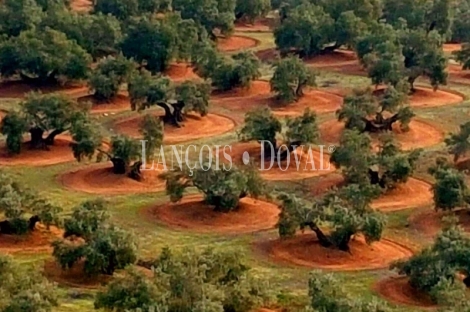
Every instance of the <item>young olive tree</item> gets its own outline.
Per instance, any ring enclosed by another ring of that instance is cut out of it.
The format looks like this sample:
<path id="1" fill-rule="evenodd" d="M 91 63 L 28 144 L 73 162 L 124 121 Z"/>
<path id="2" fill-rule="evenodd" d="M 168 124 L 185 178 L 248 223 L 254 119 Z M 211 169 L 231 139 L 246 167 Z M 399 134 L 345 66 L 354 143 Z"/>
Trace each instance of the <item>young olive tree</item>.
<path id="1" fill-rule="evenodd" d="M 256 198 L 266 194 L 266 187 L 264 182 L 260 177 L 257 171 L 252 168 L 241 169 L 234 167 L 228 170 L 224 168 L 217 168 L 212 164 L 208 164 L 203 168 L 191 170 L 186 167 L 178 171 L 170 172 L 163 175 L 166 180 L 166 191 L 172 202 L 178 202 L 183 198 L 185 190 L 189 187 L 196 187 L 204 196 L 204 201 L 209 205 L 214 207 L 214 211 L 223 212 L 229 212 L 238 208 L 240 199 L 248 196 Z"/>
<path id="2" fill-rule="evenodd" d="M 0 222 L 0 234 L 19 235 L 24 235 L 35 230 L 36 223 L 40 222 L 47 226 L 60 224 L 59 214 L 61 209 L 53 205 L 28 189 L 23 187 L 9 175 L 0 171 L 0 213 L 4 216 L 4 220 Z"/>
<path id="3" fill-rule="evenodd" d="M 289 103 L 299 99 L 299 98 L 303 96 L 303 91 L 305 87 L 311 86 L 315 86 L 315 78 L 316 76 L 314 71 L 306 66 L 298 57 L 289 57 L 281 60 L 277 63 L 274 74 L 270 81 L 271 87 L 272 90 L 277 93 L 278 98 L 285 102 Z"/>
<path id="4" fill-rule="evenodd" d="M 262 108 L 246 113 L 245 124 L 239 133 L 240 140 L 244 142 L 253 141 L 257 141 L 261 143 L 265 152 L 264 156 L 267 159 L 275 158 L 274 159 L 284 160 L 298 147 L 304 144 L 312 144 L 317 141 L 319 134 L 316 118 L 316 114 L 308 109 L 301 116 L 286 119 L 286 130 L 284 136 L 287 141 L 279 145 L 276 136 L 281 135 L 283 130 L 281 122 L 276 118 L 268 108 Z"/>
<path id="5" fill-rule="evenodd" d="M 456 163 L 461 157 L 465 156 L 470 149 L 470 121 L 461 125 L 460 126 L 460 132 L 452 134 L 447 138 L 445 140 L 449 153 L 455 157 L 453 159 Z"/>
<path id="6" fill-rule="evenodd" d="M 118 228 L 109 221 L 109 216 L 105 202 L 101 200 L 96 200 L 92 201 L 86 201 L 74 208 L 72 216 L 64 221 L 65 232 L 64 238 L 53 243 L 53 255 L 64 270 L 74 266 L 78 261 L 84 261 L 84 273 L 90 276 L 102 274 L 111 275 L 118 269 L 122 269 L 136 261 L 136 245 L 132 236 L 127 232 Z M 81 238 L 80 243 L 73 242 L 69 239 L 73 236 Z"/>

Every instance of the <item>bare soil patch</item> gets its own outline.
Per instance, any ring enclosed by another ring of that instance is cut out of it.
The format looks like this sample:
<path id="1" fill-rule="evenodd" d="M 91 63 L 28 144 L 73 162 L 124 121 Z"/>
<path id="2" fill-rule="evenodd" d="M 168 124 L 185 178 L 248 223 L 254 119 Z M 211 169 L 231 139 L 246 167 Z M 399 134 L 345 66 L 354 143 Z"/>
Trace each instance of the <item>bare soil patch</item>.
<path id="1" fill-rule="evenodd" d="M 304 91 L 304 96 L 299 99 L 296 102 L 288 104 L 275 104 L 271 105 L 275 115 L 282 116 L 297 116 L 303 114 L 306 108 L 309 108 L 317 113 L 322 113 L 333 112 L 340 108 L 343 102 L 343 97 L 339 96 L 335 94 L 320 90 L 316 89 L 310 89 Z"/>
<path id="2" fill-rule="evenodd" d="M 447 53 L 452 53 L 450 52 L 458 51 L 462 49 L 462 44 L 460 43 L 445 43 L 447 44 L 443 44 L 443 51 Z"/>
<path id="3" fill-rule="evenodd" d="M 246 32 L 270 32 L 271 30 L 270 24 L 269 20 L 265 19 L 259 19 L 252 23 L 240 21 L 235 22 L 235 31 Z"/>
<path id="4" fill-rule="evenodd" d="M 354 52 L 350 51 L 342 50 L 337 50 L 330 53 L 321 54 L 311 58 L 305 60 L 305 62 L 315 68 L 322 69 L 339 72 L 346 74 L 355 75 L 365 75 L 365 72 L 361 65 Z"/>
<path id="5" fill-rule="evenodd" d="M 397 185 L 397 187 L 386 192 L 372 202 L 371 206 L 375 209 L 386 212 L 397 211 L 412 208 L 422 207 L 433 203 L 433 195 L 430 189 L 431 185 L 421 180 L 410 177 L 406 183 Z M 331 174 L 321 179 L 311 186 L 311 189 L 314 195 L 321 195 L 329 190 L 343 186 L 345 182 L 343 176 L 339 174 Z"/>
<path id="6" fill-rule="evenodd" d="M 395 123 L 393 126 L 393 131 L 394 137 L 404 151 L 417 148 L 423 148 L 435 145 L 441 143 L 444 139 L 444 132 L 432 125 L 424 121 L 415 118 L 410 122 L 408 131 L 404 132 L 400 129 L 399 124 Z M 319 128 L 322 140 L 329 143 L 337 143 L 340 141 L 341 135 L 344 130 L 344 123 L 340 122 L 335 119 L 332 119 L 319 125 Z M 378 134 L 370 133 L 374 145 L 378 145 Z"/>
<path id="7" fill-rule="evenodd" d="M 410 226 L 414 229 L 428 237 L 433 237 L 437 235 L 441 230 L 443 225 L 444 225 L 442 219 L 446 216 L 456 216 L 459 221 L 459 225 L 463 227 L 466 232 L 470 232 L 470 212 L 466 209 L 462 209 L 450 212 L 437 211 L 433 209 L 427 209 L 427 210 L 418 212 L 410 217 L 409 222 Z"/>
<path id="8" fill-rule="evenodd" d="M 84 272 L 84 261 L 80 261 L 74 264 L 73 268 L 67 269 L 62 269 L 60 265 L 54 260 L 47 260 L 44 265 L 44 274 L 48 279 L 57 283 L 60 285 L 69 287 L 80 288 L 95 289 L 109 282 L 112 278 L 112 276 L 105 275 L 101 275 L 90 277 L 86 276 Z"/>
<path id="9" fill-rule="evenodd" d="M 170 64 L 169 68 L 164 72 L 164 74 L 174 81 L 177 82 L 181 82 L 187 80 L 200 80 L 201 78 L 195 73 L 193 68 L 190 64 L 184 63 L 176 63 L 174 64 Z"/>
<path id="10" fill-rule="evenodd" d="M 6 116 L 7 112 L 5 111 L 0 110 L 0 123 L 2 119 Z"/>
<path id="11" fill-rule="evenodd" d="M 245 88 L 236 88 L 226 91 L 217 91 L 213 92 L 212 97 L 215 100 L 224 99 L 245 98 L 249 98 L 253 97 L 258 96 L 272 95 L 271 91 L 270 82 L 261 80 L 256 80 L 251 83 L 249 87 Z"/>
<path id="12" fill-rule="evenodd" d="M 329 162 L 329 155 L 326 149 L 322 152 L 317 150 L 312 149 L 310 155 L 308 147 L 300 148 L 290 154 L 289 160 L 279 161 L 274 161 L 271 170 L 271 160 L 264 160 L 264 167 L 261 167 L 261 145 L 255 142 L 245 142 L 241 143 L 236 143 L 231 145 L 232 151 L 225 151 L 232 157 L 232 161 L 236 164 L 243 164 L 243 154 L 247 151 L 249 159 L 253 159 L 253 161 L 261 171 L 261 175 L 264 179 L 276 181 L 283 180 L 295 180 L 328 174 L 333 172 L 337 169 Z M 297 169 L 297 161 L 299 165 Z"/>
<path id="13" fill-rule="evenodd" d="M 394 303 L 399 304 L 419 307 L 423 308 L 432 309 L 437 307 L 432 301 L 430 297 L 426 294 L 414 288 L 410 285 L 407 277 L 403 276 L 404 277 L 391 277 L 384 279 L 380 281 L 374 285 L 374 291 L 387 300 Z"/>
<path id="14" fill-rule="evenodd" d="M 250 198 L 244 198 L 240 200 L 240 204 L 238 209 L 227 213 L 219 212 L 215 212 L 213 208 L 204 203 L 201 195 L 191 195 L 183 198 L 181 202 L 177 203 L 169 203 L 162 205 L 146 208 L 144 212 L 145 217 L 149 219 L 155 219 L 166 224 L 170 227 L 204 233 L 210 232 L 231 234 L 240 233 L 247 233 L 270 229 L 276 225 L 279 213 L 278 205 L 261 200 L 257 200 Z"/>
<path id="15" fill-rule="evenodd" d="M 91 113 L 113 113 L 117 112 L 128 111 L 131 109 L 130 98 L 125 94 L 121 93 L 109 100 L 104 102 L 103 101 L 99 101 L 92 95 L 82 96 L 77 99 L 79 103 L 91 103 Z"/>
<path id="16" fill-rule="evenodd" d="M 225 52 L 229 52 L 238 51 L 255 47 L 259 44 L 258 40 L 255 39 L 250 37 L 237 35 L 235 35 L 228 37 L 224 38 L 222 37 L 217 39 L 217 46 L 220 51 Z"/>
<path id="17" fill-rule="evenodd" d="M 464 96 L 457 92 L 439 89 L 435 91 L 430 88 L 420 87 L 416 87 L 414 92 L 409 96 L 409 100 L 410 106 L 415 107 L 436 107 L 448 105 L 458 104 L 464 100 Z M 383 89 L 379 87 L 379 89 L 375 90 L 373 94 L 378 94 L 383 93 Z"/>
<path id="18" fill-rule="evenodd" d="M 43 93 L 61 92 L 67 95 L 73 96 L 74 94 L 83 92 L 84 88 L 83 85 L 77 84 L 68 84 L 64 85 L 54 84 L 43 86 L 39 88 L 26 83 L 20 80 L 14 80 L 10 81 L 6 81 L 0 82 L 0 98 L 23 98 L 27 93 L 35 91 L 39 91 Z"/>
<path id="19" fill-rule="evenodd" d="M 228 117 L 216 114 L 209 114 L 203 117 L 193 114 L 188 114 L 185 121 L 180 125 L 182 125 L 181 129 L 170 125 L 165 125 L 164 130 L 164 142 L 168 144 L 200 139 L 220 135 L 228 132 L 236 126 L 236 122 Z M 141 137 L 139 130 L 140 126 L 139 126 L 144 117 L 143 113 L 129 118 L 117 121 L 114 125 L 114 128 L 116 132 L 122 133 L 136 138 Z M 163 116 L 163 111 L 151 112 L 158 116 Z"/>
<path id="20" fill-rule="evenodd" d="M 29 142 L 23 143 L 21 153 L 17 155 L 10 155 L 4 144 L 0 148 L 0 165 L 13 166 L 17 166 L 21 165 L 26 166 L 33 166 L 35 167 L 52 165 L 72 161 L 75 159 L 70 146 L 71 138 L 65 135 L 63 136 L 58 136 L 55 141 L 53 146 L 49 146 L 49 150 L 45 150 L 29 149 Z"/>
<path id="21" fill-rule="evenodd" d="M 450 64 L 447 69 L 448 71 L 450 80 L 456 82 L 463 84 L 470 84 L 470 70 L 464 70 L 461 64 Z"/>
<path id="22" fill-rule="evenodd" d="M 91 165 L 70 171 L 58 176 L 58 179 L 62 185 L 71 190 L 93 194 L 108 195 L 113 195 L 135 193 L 159 192 L 165 190 L 165 181 L 158 176 L 165 171 L 156 164 L 154 169 L 151 169 L 151 164 L 146 165 L 148 170 L 142 170 L 143 181 L 137 181 L 128 177 L 127 175 L 120 175 L 112 173 L 112 165 L 108 164 Z"/>
<path id="23" fill-rule="evenodd" d="M 267 252 L 270 258 L 277 262 L 284 263 L 288 263 L 300 266 L 341 271 L 369 270 L 376 269 L 387 268 L 391 262 L 409 257 L 413 254 L 412 250 L 407 247 L 390 240 L 386 239 L 367 245 L 362 237 L 356 237 L 350 244 L 351 253 L 329 248 L 321 247 L 314 234 L 300 234 L 292 238 L 271 240 L 257 247 Z"/>
<path id="24" fill-rule="evenodd" d="M 79 12 L 90 12 L 93 6 L 92 1 L 88 0 L 73 0 L 70 5 L 72 10 Z"/>
<path id="25" fill-rule="evenodd" d="M 0 235 L 0 251 L 7 253 L 26 252 L 38 252 L 48 250 L 50 249 L 50 244 L 55 240 L 61 237 L 63 233 L 63 231 L 53 226 L 52 225 L 48 231 L 45 226 L 41 224 L 37 224 L 35 230 L 25 235 Z"/>

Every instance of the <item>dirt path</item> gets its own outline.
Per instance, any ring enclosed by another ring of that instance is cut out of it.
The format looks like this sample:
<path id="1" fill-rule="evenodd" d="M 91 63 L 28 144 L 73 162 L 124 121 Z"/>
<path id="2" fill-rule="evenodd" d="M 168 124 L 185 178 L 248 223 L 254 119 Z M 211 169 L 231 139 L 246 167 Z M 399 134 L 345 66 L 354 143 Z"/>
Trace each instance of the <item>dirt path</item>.
<path id="1" fill-rule="evenodd" d="M 271 161 L 264 161 L 264 167 L 261 167 L 261 146 L 255 142 L 249 142 L 245 143 L 236 143 L 231 145 L 232 148 L 231 152 L 227 151 L 235 164 L 243 164 L 244 152 L 248 153 L 248 159 L 253 159 L 253 161 L 260 170 L 261 175 L 264 179 L 276 181 L 283 180 L 296 180 L 333 173 L 336 169 L 329 161 L 329 155 L 326 147 L 323 153 L 317 150 L 312 149 L 310 154 L 308 147 L 301 148 L 297 149 L 294 153 L 290 154 L 289 159 L 281 162 L 273 161 L 271 170 Z"/>
<path id="2" fill-rule="evenodd" d="M 144 181 L 140 182 L 132 179 L 125 175 L 117 175 L 112 172 L 112 166 L 109 162 L 105 164 L 91 165 L 67 172 L 58 176 L 59 182 L 66 188 L 71 190 L 93 194 L 108 195 L 113 195 L 137 193 L 159 192 L 165 190 L 165 181 L 158 176 L 165 171 L 156 165 L 154 169 L 150 171 L 151 163 L 148 167 L 149 170 L 142 171 Z"/>
<path id="3" fill-rule="evenodd" d="M 315 235 L 307 234 L 299 234 L 292 238 L 271 240 L 255 247 L 268 254 L 269 258 L 276 262 L 314 268 L 343 271 L 368 270 L 386 268 L 394 261 L 410 257 L 413 253 L 411 249 L 390 240 L 384 239 L 371 245 L 367 245 L 363 238 L 357 238 L 350 243 L 351 253 L 340 251 L 336 249 L 324 248 L 319 245 Z"/>
<path id="4" fill-rule="evenodd" d="M 0 148 L 0 165 L 11 166 L 31 166 L 35 167 L 52 165 L 71 161 L 75 160 L 71 149 L 69 145 L 71 141 L 70 137 L 65 135 L 63 136 L 58 136 L 55 141 L 54 145 L 49 147 L 49 150 L 35 150 L 29 149 L 28 143 L 23 143 L 21 153 L 17 155 L 10 155 L 3 144 Z"/>
<path id="5" fill-rule="evenodd" d="M 202 201 L 202 195 L 189 195 L 184 197 L 182 201 L 178 203 L 169 203 L 148 208 L 143 209 L 143 216 L 148 220 L 156 220 L 163 223 L 172 228 L 187 230 L 202 233 L 212 233 L 237 234 L 254 232 L 273 228 L 277 223 L 279 211 L 277 205 L 265 201 L 248 198 L 241 199 L 238 210 L 227 213 L 216 212 Z"/>
<path id="6" fill-rule="evenodd" d="M 253 38 L 246 36 L 234 35 L 227 38 L 218 38 L 217 45 L 218 49 L 223 52 L 229 52 L 240 51 L 251 48 L 256 47 L 259 43 L 259 41 Z"/>
<path id="7" fill-rule="evenodd" d="M 403 150 L 409 150 L 417 148 L 423 148 L 435 145 L 443 142 L 445 135 L 443 131 L 423 120 L 414 118 L 409 125 L 409 131 L 403 133 L 398 124 L 394 124 L 393 129 L 394 137 Z M 334 144 L 338 144 L 344 129 L 344 123 L 340 122 L 335 119 L 332 119 L 319 125 L 320 134 L 323 141 Z M 377 146 L 378 142 L 378 134 L 370 134 L 374 145 Z"/>
<path id="8" fill-rule="evenodd" d="M 188 141 L 220 135 L 221 135 L 230 131 L 236 126 L 236 122 L 228 117 L 216 114 L 209 114 L 203 117 L 192 114 L 187 114 L 187 120 L 182 123 L 182 127 L 178 128 L 170 125 L 165 125 L 164 132 L 164 143 L 169 144 Z M 128 135 L 137 138 L 141 137 L 139 130 L 144 114 L 137 114 L 132 117 L 117 121 L 114 125 L 114 129 L 116 132 Z M 160 111 L 150 113 L 157 116 L 162 116 L 164 112 Z"/>
<path id="9" fill-rule="evenodd" d="M 375 284 L 373 288 L 380 296 L 389 301 L 396 304 L 406 305 L 418 307 L 428 309 L 434 309 L 438 307 L 434 304 L 429 296 L 413 288 L 408 282 L 408 277 L 391 277 L 381 280 Z"/>

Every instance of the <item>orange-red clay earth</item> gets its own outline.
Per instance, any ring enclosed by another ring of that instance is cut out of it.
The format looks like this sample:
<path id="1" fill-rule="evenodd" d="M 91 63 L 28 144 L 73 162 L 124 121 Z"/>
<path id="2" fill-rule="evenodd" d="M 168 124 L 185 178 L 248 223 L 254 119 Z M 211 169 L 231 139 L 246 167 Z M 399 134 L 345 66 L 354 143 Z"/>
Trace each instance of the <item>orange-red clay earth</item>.
<path id="1" fill-rule="evenodd" d="M 45 93 L 59 92 L 72 97 L 83 92 L 85 88 L 83 85 L 77 84 L 63 85 L 65 86 L 57 85 L 51 85 L 38 88 L 32 86 L 20 80 L 13 81 L 4 81 L 0 83 L 0 98 L 22 98 L 28 93 L 34 91 L 39 91 Z"/>
<path id="2" fill-rule="evenodd" d="M 327 148 L 325 148 L 323 152 L 312 148 L 311 150 L 306 146 L 299 148 L 289 155 L 289 160 L 279 161 L 264 160 L 264 167 L 261 167 L 261 145 L 255 142 L 246 142 L 242 143 L 236 143 L 231 145 L 231 151 L 226 151 L 231 157 L 234 164 L 243 164 L 243 155 L 246 151 L 257 167 L 261 170 L 261 176 L 267 180 L 294 180 L 301 179 L 328 174 L 336 170 L 334 166 L 330 163 Z"/>
<path id="3" fill-rule="evenodd" d="M 451 212 L 447 212 L 437 211 L 433 209 L 426 209 L 426 210 L 417 212 L 409 218 L 409 223 L 411 228 L 424 235 L 431 238 L 437 235 L 441 231 L 444 224 L 443 218 L 447 216 L 457 217 L 459 221 L 459 225 L 464 228 L 465 231 L 470 232 L 470 212 L 466 209 L 462 209 Z"/>
<path id="4" fill-rule="evenodd" d="M 395 123 L 393 126 L 393 133 L 396 140 L 400 145 L 401 149 L 407 150 L 432 146 L 443 142 L 445 134 L 436 127 L 424 121 L 414 118 L 409 125 L 409 130 L 405 132 L 401 130 L 399 124 Z M 336 120 L 338 119 L 332 119 L 319 125 L 320 134 L 323 141 L 336 144 L 340 141 L 341 135 L 344 129 L 344 123 Z M 373 134 L 372 132 L 371 136 L 374 145 L 378 145 L 378 134 Z"/>
<path id="5" fill-rule="evenodd" d="M 114 174 L 110 163 L 93 165 L 72 170 L 58 176 L 59 182 L 66 188 L 71 190 L 93 194 L 110 195 L 140 193 L 157 192 L 165 190 L 165 181 L 158 176 L 165 171 L 156 164 L 154 168 L 149 164 L 147 170 L 142 170 L 143 181 L 137 181 L 124 174 Z"/>
<path id="6" fill-rule="evenodd" d="M 113 113 L 125 111 L 130 111 L 131 107 L 130 100 L 127 93 L 120 93 L 113 98 L 107 101 L 98 101 L 91 95 L 82 96 L 77 98 L 77 102 L 85 104 L 91 104 L 91 113 Z"/>
<path id="7" fill-rule="evenodd" d="M 384 279 L 380 281 L 374 285 L 374 291 L 376 292 L 385 299 L 393 303 L 398 304 L 420 307 L 420 308 L 433 309 L 437 307 L 432 301 L 430 297 L 426 294 L 421 292 L 410 285 L 408 278 L 403 276 L 404 277 L 391 277 Z"/>
<path id="8" fill-rule="evenodd" d="M 256 248 L 260 248 L 271 259 L 276 262 L 314 268 L 326 269 L 338 271 L 370 270 L 374 269 L 387 268 L 394 261 L 408 258 L 414 254 L 412 250 L 405 246 L 390 240 L 382 238 L 380 241 L 368 245 L 362 237 L 357 237 L 349 242 L 350 252 L 346 252 L 331 248 L 322 247 L 314 234 L 299 234 L 291 238 L 270 240 L 256 245 Z"/>
<path id="9" fill-rule="evenodd" d="M 228 132 L 233 129 L 236 125 L 234 121 L 228 117 L 216 114 L 209 114 L 203 117 L 193 114 L 188 114 L 185 121 L 181 123 L 182 127 L 178 128 L 171 125 L 165 125 L 164 130 L 164 143 L 170 144 L 210 137 L 220 135 Z M 137 114 L 132 117 L 117 121 L 114 125 L 114 130 L 119 133 L 125 134 L 136 138 L 141 137 L 139 130 L 144 114 Z M 151 111 L 152 115 L 162 116 L 164 111 Z"/>
<path id="10" fill-rule="evenodd" d="M 234 35 L 229 37 L 224 38 L 222 37 L 217 39 L 217 46 L 220 51 L 225 52 L 229 52 L 240 51 L 251 48 L 256 47 L 259 43 L 259 41 L 253 38 L 246 36 Z"/>
<path id="11" fill-rule="evenodd" d="M 37 224 L 35 230 L 25 235 L 20 236 L 16 235 L 0 235 L 0 251 L 6 253 L 12 253 L 21 252 L 34 253 L 48 250 L 51 248 L 50 244 L 55 240 L 61 237 L 63 233 L 63 231 L 53 226 L 48 229 L 42 224 Z"/>
<path id="12" fill-rule="evenodd" d="M 201 80 L 201 77 L 200 77 L 195 73 L 193 68 L 190 64 L 184 63 L 173 63 L 175 64 L 170 64 L 169 68 L 164 72 L 164 74 L 174 81 L 177 82 L 182 82 L 186 80 Z"/>
<path id="13" fill-rule="evenodd" d="M 153 220 L 163 223 L 169 227 L 203 233 L 223 233 L 228 234 L 247 233 L 270 229 L 276 225 L 278 218 L 279 210 L 277 205 L 260 199 L 245 198 L 241 199 L 238 209 L 227 213 L 214 211 L 212 207 L 204 203 L 202 195 L 187 195 L 179 203 L 168 203 L 143 209 L 143 214 L 146 219 Z"/>
<path id="14" fill-rule="evenodd" d="M 397 185 L 396 188 L 389 190 L 378 198 L 372 201 L 371 207 L 378 210 L 386 212 L 397 211 L 412 208 L 424 207 L 433 203 L 433 195 L 431 191 L 431 185 L 421 180 L 410 177 L 406 183 Z M 344 179 L 342 175 L 334 173 L 333 174 L 321 177 L 316 181 L 312 183 L 309 187 L 313 195 L 322 195 L 327 191 L 337 187 L 344 185 Z"/>

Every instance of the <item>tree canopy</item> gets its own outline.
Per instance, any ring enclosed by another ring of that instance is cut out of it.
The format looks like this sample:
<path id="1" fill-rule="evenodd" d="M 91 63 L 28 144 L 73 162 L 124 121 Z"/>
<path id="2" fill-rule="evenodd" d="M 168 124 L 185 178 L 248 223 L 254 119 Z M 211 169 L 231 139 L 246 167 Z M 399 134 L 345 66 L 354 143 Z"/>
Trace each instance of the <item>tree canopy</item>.
<path id="1" fill-rule="evenodd" d="M 308 86 L 315 86 L 315 78 L 316 76 L 314 71 L 306 66 L 298 57 L 289 57 L 280 60 L 276 65 L 275 71 L 270 81 L 271 89 L 276 92 L 279 99 L 286 102 L 292 102 L 302 97 L 304 88 Z"/>
<path id="2" fill-rule="evenodd" d="M 253 1 L 236 0 L 235 15 L 236 19 L 246 19 L 251 22 L 255 22 L 256 18 L 263 17 L 271 10 L 271 0 L 251 0 Z"/>
<path id="3" fill-rule="evenodd" d="M 36 223 L 40 222 L 48 227 L 51 225 L 60 225 L 59 213 L 61 212 L 61 208 L 53 205 L 30 190 L 22 186 L 9 175 L 0 170 L 0 211 L 4 217 L 4 220 L 0 222 L 0 234 L 4 234 L 23 235 L 35 230 Z"/>
<path id="4" fill-rule="evenodd" d="M 111 275 L 118 269 L 122 269 L 136 261 L 136 245 L 132 236 L 127 232 L 112 224 L 109 220 L 109 216 L 106 203 L 102 200 L 85 201 L 73 209 L 72 216 L 64 221 L 65 232 L 64 239 L 56 241 L 52 244 L 54 249 L 52 254 L 63 269 L 68 269 L 75 265 L 80 261 L 84 261 L 84 273 L 91 276 L 101 274 Z M 70 240 L 71 235 L 82 239 L 79 242 Z"/>
<path id="5" fill-rule="evenodd" d="M 158 257 L 147 262 L 147 266 L 153 270 L 154 276 L 150 278 L 135 270 L 130 270 L 125 276 L 114 279 L 105 290 L 98 293 L 95 299 L 95 307 L 118 311 L 142 309 L 144 311 L 154 308 L 162 311 L 249 312 L 268 303 L 271 299 L 268 285 L 254 276 L 250 269 L 241 259 L 241 253 L 225 252 L 218 252 L 212 249 L 197 251 L 190 249 L 185 249 L 181 252 L 177 253 L 165 247 Z"/>
<path id="6" fill-rule="evenodd" d="M 23 31 L 31 30 L 40 22 L 43 15 L 42 9 L 35 0 L 5 0 L 0 3 L 0 34 L 4 34 L 8 37 L 17 36 Z"/>
<path id="7" fill-rule="evenodd" d="M 172 202 L 178 202 L 183 198 L 185 190 L 189 187 L 195 187 L 203 194 L 206 204 L 214 207 L 214 211 L 227 212 L 238 208 L 240 199 L 249 196 L 255 198 L 266 194 L 266 187 L 264 182 L 254 168 L 249 167 L 240 169 L 233 166 L 229 169 L 223 168 L 217 168 L 217 166 L 211 163 L 206 163 L 201 168 L 189 169 L 186 166 L 175 171 L 164 174 L 166 181 L 166 191 Z"/>
<path id="8" fill-rule="evenodd" d="M 367 243 L 370 243 L 380 240 L 382 232 L 385 226 L 385 219 L 381 213 L 374 210 L 370 207 L 370 202 L 375 195 L 377 190 L 369 187 L 362 186 L 358 184 L 349 184 L 341 189 L 330 193 L 313 203 L 307 203 L 293 195 L 285 194 L 281 194 L 278 198 L 282 203 L 280 207 L 281 211 L 278 223 L 279 233 L 281 237 L 287 237 L 294 236 L 298 229 L 308 228 L 315 233 L 320 245 L 326 248 L 336 248 L 343 251 L 350 251 L 349 245 L 352 238 L 355 234 L 363 233 Z M 320 227 L 327 226 L 330 230 L 328 234 Z"/>
<path id="9" fill-rule="evenodd" d="M 444 140 L 446 144 L 450 154 L 454 155 L 454 162 L 456 162 L 463 156 L 465 156 L 468 151 L 470 151 L 470 121 L 461 125 L 460 126 L 460 131 L 457 133 L 450 134 L 450 136 Z"/>
<path id="10" fill-rule="evenodd" d="M 272 113 L 268 108 L 260 108 L 246 113 L 244 127 L 240 130 L 239 135 L 240 140 L 245 142 L 252 141 L 260 142 L 264 146 L 265 158 L 275 158 L 281 160 L 285 160 L 291 152 L 292 152 L 298 147 L 315 143 L 319 137 L 319 133 L 316 118 L 316 114 L 308 109 L 300 116 L 293 118 L 287 118 L 286 123 L 285 132 L 282 133 L 283 128 L 281 123 Z M 286 141 L 279 144 L 277 137 L 282 134 Z"/>

